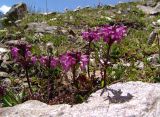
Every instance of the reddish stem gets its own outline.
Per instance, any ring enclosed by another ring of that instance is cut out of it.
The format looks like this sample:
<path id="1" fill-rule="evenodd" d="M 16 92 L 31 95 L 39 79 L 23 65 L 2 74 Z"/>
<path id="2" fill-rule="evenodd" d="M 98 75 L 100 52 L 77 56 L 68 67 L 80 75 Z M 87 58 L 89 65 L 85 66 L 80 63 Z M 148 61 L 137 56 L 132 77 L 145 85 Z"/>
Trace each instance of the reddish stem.
<path id="1" fill-rule="evenodd" d="M 87 71 L 88 72 L 88 76 L 90 79 L 90 66 L 89 68 L 90 60 L 90 55 L 91 45 L 91 41 L 89 41 L 89 45 L 88 52 L 87 53 L 89 58 Z"/>
<path id="2" fill-rule="evenodd" d="M 33 96 L 33 92 L 31 86 L 28 73 L 28 68 L 25 69 L 26 73 L 27 82 L 28 84 L 31 97 Z"/>

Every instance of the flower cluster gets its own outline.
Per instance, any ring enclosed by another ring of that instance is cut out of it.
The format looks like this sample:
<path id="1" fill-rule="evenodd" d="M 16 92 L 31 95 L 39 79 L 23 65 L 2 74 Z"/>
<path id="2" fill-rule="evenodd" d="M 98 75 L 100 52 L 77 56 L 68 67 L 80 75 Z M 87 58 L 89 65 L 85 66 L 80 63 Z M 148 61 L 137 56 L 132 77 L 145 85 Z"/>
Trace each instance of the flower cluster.
<path id="1" fill-rule="evenodd" d="M 52 56 L 41 56 L 39 57 L 33 56 L 30 50 L 31 47 L 28 48 L 28 46 L 25 46 L 21 48 L 15 47 L 11 48 L 11 54 L 14 59 L 17 62 L 22 63 L 20 64 L 27 66 L 25 65 L 36 64 L 34 63 L 39 62 L 42 66 L 51 68 L 55 68 L 59 65 L 63 67 L 62 68 L 66 71 L 70 70 L 70 68 L 77 65 L 77 64 L 81 64 L 80 65 L 83 70 L 88 63 L 89 59 L 87 55 L 84 55 L 80 52 L 68 52 L 62 55 L 61 55 L 58 57 L 57 58 Z"/>
<path id="2" fill-rule="evenodd" d="M 80 64 L 80 65 L 82 69 L 85 68 L 85 67 L 88 63 L 89 59 L 87 55 L 82 55 L 81 52 L 68 52 L 66 53 L 62 55 L 61 54 L 60 61 L 60 62 L 64 70 L 67 71 L 74 66 L 78 64 Z"/>
<path id="3" fill-rule="evenodd" d="M 94 30 L 88 29 L 88 31 L 82 33 L 83 39 L 89 42 L 94 41 L 98 41 L 99 39 L 99 37 L 98 30 Z"/>
<path id="4" fill-rule="evenodd" d="M 11 49 L 11 53 L 13 58 L 16 59 L 18 58 L 19 50 L 17 47 L 12 47 Z"/>
<path id="5" fill-rule="evenodd" d="M 110 53 L 111 47 L 114 42 L 120 42 L 126 34 L 127 32 L 127 28 L 125 26 L 119 25 L 114 25 L 112 26 L 108 25 L 104 25 L 104 26 L 94 29 L 90 29 L 87 31 L 82 33 L 82 36 L 84 40 L 88 42 L 88 48 L 87 53 L 90 58 L 91 53 L 92 49 L 91 51 L 91 44 L 92 42 L 96 42 L 102 39 L 103 39 L 103 40 L 107 45 L 108 43 L 108 47 L 105 53 L 101 53 L 102 51 L 100 52 L 98 56 L 99 56 L 98 59 L 100 60 L 98 60 L 104 68 L 101 69 L 102 77 L 102 78 L 104 81 L 104 85 L 105 87 L 107 83 L 106 82 L 106 70 L 109 65 L 108 64 L 110 57 Z M 88 75 L 90 78 L 90 73 L 89 64 L 88 66 L 88 70 L 87 68 Z M 102 49 L 102 50 L 104 49 L 102 45 L 97 49 Z M 88 65 L 90 62 L 89 60 Z M 103 62 L 100 61 L 102 60 Z M 104 57 L 105 55 L 105 59 Z"/>
<path id="6" fill-rule="evenodd" d="M 32 54 L 30 50 L 31 49 L 31 45 L 21 44 L 16 47 L 12 47 L 11 50 L 11 54 L 14 60 L 22 65 L 22 66 L 27 67 L 31 65 L 36 63 L 37 57 L 33 55 Z"/>
<path id="7" fill-rule="evenodd" d="M 114 25 L 116 26 L 105 26 L 100 29 L 100 33 L 104 41 L 105 43 L 106 41 L 106 43 L 111 45 L 112 44 L 116 41 L 118 42 L 122 40 L 122 39 L 126 34 L 126 27 L 125 26 L 121 26 L 117 25 L 118 26 Z"/>
<path id="8" fill-rule="evenodd" d="M 89 41 L 97 41 L 101 38 L 103 38 L 103 41 L 110 45 L 111 45 L 116 41 L 118 42 L 122 40 L 122 39 L 126 34 L 127 31 L 125 26 L 116 25 L 110 26 L 111 25 L 107 25 L 97 28 L 97 30 L 91 30 L 91 29 L 87 31 L 82 33 L 82 36 L 84 40 Z"/>
<path id="9" fill-rule="evenodd" d="M 58 62 L 59 62 L 57 58 L 54 57 L 42 56 L 39 58 L 39 61 L 42 65 L 46 67 L 47 66 L 51 68 L 55 68 L 58 64 Z"/>

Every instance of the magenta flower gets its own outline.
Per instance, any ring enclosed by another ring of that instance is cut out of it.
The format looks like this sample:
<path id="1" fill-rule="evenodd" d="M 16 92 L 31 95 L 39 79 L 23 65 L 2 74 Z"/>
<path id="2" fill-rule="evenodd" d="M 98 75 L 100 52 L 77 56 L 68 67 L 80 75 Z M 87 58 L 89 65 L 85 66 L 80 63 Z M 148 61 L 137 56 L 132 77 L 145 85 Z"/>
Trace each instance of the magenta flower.
<path id="1" fill-rule="evenodd" d="M 122 40 L 122 39 L 126 34 L 126 27 L 124 26 L 118 26 L 120 25 L 116 26 L 107 26 L 109 25 L 105 26 L 101 28 L 100 28 L 99 32 L 100 30 L 100 36 L 102 36 L 104 41 L 105 42 L 111 45 L 112 44 L 116 41 L 118 42 Z"/>
<path id="2" fill-rule="evenodd" d="M 58 62 L 58 60 L 57 59 L 52 57 L 50 63 L 51 68 L 55 68 L 57 66 Z"/>
<path id="3" fill-rule="evenodd" d="M 64 70 L 67 71 L 74 65 L 76 64 L 76 59 L 72 56 L 71 55 L 69 52 L 67 53 L 66 53 L 62 55 L 61 54 L 60 61 L 60 62 Z"/>
<path id="4" fill-rule="evenodd" d="M 42 65 L 46 66 L 47 64 L 48 57 L 46 56 L 41 56 L 39 60 L 39 61 Z"/>
<path id="5" fill-rule="evenodd" d="M 36 63 L 37 59 L 37 57 L 36 56 L 32 56 L 31 59 L 31 61 L 34 65 Z"/>
<path id="6" fill-rule="evenodd" d="M 80 61 L 81 63 L 81 68 L 84 69 L 85 69 L 85 68 L 88 64 L 89 60 L 89 56 L 87 55 L 81 55 Z"/>
<path id="7" fill-rule="evenodd" d="M 19 53 L 18 54 L 19 50 L 17 47 L 13 47 L 12 49 L 11 47 L 11 55 L 14 56 L 12 57 L 16 59 L 17 58 Z"/>
<path id="8" fill-rule="evenodd" d="M 32 55 L 31 51 L 27 50 L 26 49 L 25 55 L 26 59 L 27 57 L 31 57 Z"/>
<path id="9" fill-rule="evenodd" d="M 20 44 L 19 44 L 15 47 L 11 48 L 11 53 L 13 57 L 16 61 L 16 62 L 22 66 L 24 67 L 22 68 L 27 68 L 32 66 L 32 65 L 36 63 L 37 59 L 36 56 L 33 56 L 30 50 L 31 49 L 31 45 L 23 44 L 24 43 Z"/>
<path id="10" fill-rule="evenodd" d="M 50 60 L 48 56 L 41 56 L 39 60 L 40 64 L 41 64 L 46 67 L 48 67 L 54 68 L 58 65 L 58 61 L 59 62 L 57 58 L 51 57 L 50 56 Z M 51 66 L 49 66 L 49 65 L 50 65 Z"/>
<path id="11" fill-rule="evenodd" d="M 97 31 L 88 30 L 88 31 L 82 33 L 82 35 L 83 39 L 89 42 L 94 41 L 98 41 L 99 40 L 99 36 Z"/>
<path id="12" fill-rule="evenodd" d="M 68 52 L 65 54 L 61 55 L 60 59 L 60 63 L 61 63 L 63 69 L 66 71 L 70 70 L 70 68 L 71 68 L 79 64 L 80 64 L 82 69 L 86 68 L 85 67 L 88 63 L 89 59 L 88 55 L 82 55 L 81 52 Z"/>

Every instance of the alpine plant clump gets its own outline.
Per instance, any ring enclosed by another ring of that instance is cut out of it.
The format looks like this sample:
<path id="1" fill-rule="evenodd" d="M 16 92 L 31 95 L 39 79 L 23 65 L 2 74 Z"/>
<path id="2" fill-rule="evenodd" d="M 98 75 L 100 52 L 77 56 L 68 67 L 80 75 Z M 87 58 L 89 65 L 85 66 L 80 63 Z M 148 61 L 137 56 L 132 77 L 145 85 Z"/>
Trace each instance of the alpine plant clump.
<path id="1" fill-rule="evenodd" d="M 88 45 L 89 47 L 87 51 L 88 56 L 90 57 L 91 51 L 91 43 L 98 43 L 102 39 L 103 41 L 108 47 L 106 51 L 104 53 L 105 58 L 103 58 L 103 64 L 100 60 L 98 61 L 102 64 L 103 68 L 100 68 L 103 70 L 102 77 L 104 82 L 104 86 L 106 86 L 106 70 L 108 66 L 108 64 L 110 57 L 110 53 L 111 47 L 115 42 L 119 42 L 126 36 L 127 32 L 127 28 L 125 26 L 117 25 L 109 26 L 111 25 L 106 25 L 104 26 L 103 26 L 93 30 L 94 29 L 89 29 L 89 30 L 82 33 L 82 36 L 84 40 L 88 42 Z M 88 75 L 90 78 L 90 71 L 88 66 Z M 90 63 L 89 61 L 88 64 Z M 90 59 L 89 60 L 90 62 Z"/>
<path id="2" fill-rule="evenodd" d="M 85 77 L 90 79 L 91 83 L 91 87 L 92 89 L 95 75 L 91 74 L 90 70 L 90 63 L 91 55 L 92 53 L 96 55 L 97 49 L 101 56 L 92 56 L 93 58 L 97 60 L 95 64 L 99 65 L 100 66 L 96 68 L 101 70 L 101 78 L 102 76 L 101 84 L 103 81 L 103 86 L 104 88 L 107 84 L 107 69 L 109 66 L 110 58 L 110 54 L 111 48 L 114 43 L 118 43 L 125 37 L 127 33 L 127 29 L 125 26 L 117 25 L 109 26 L 111 25 L 104 25 L 104 26 L 93 28 L 88 30 L 84 32 L 82 32 L 82 36 L 85 41 L 86 41 L 88 45 L 85 53 L 83 53 L 79 51 L 68 51 L 65 53 L 58 56 L 53 55 L 53 44 L 51 43 L 47 45 L 47 54 L 45 55 L 38 55 L 32 54 L 32 46 L 24 43 L 11 47 L 11 56 L 14 62 L 20 65 L 25 71 L 25 76 L 27 79 L 27 81 L 29 89 L 29 95 L 34 98 L 34 90 L 32 90 L 31 82 L 29 77 L 30 68 L 33 68 L 34 65 L 37 72 L 36 73 L 40 72 L 40 77 L 45 75 L 45 78 L 48 78 L 47 91 L 48 97 L 47 95 L 48 101 L 47 99 L 48 103 L 55 95 L 54 90 L 55 92 L 56 87 L 55 83 L 56 77 L 61 77 L 61 78 L 65 77 L 64 73 L 71 71 L 72 73 L 73 83 L 77 90 L 79 92 L 78 77 L 76 73 L 76 72 L 79 68 L 87 73 Z M 104 50 L 102 51 L 99 50 Z"/>

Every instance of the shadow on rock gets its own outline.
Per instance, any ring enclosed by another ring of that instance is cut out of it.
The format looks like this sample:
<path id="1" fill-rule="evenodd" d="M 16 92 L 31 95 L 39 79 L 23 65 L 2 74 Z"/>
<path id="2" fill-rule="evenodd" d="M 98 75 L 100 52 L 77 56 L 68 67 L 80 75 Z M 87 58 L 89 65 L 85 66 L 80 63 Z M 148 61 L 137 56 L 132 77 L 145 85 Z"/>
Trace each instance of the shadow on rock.
<path id="1" fill-rule="evenodd" d="M 130 101 L 133 97 L 134 96 L 129 93 L 128 92 L 126 96 L 122 96 L 122 91 L 119 89 L 120 90 L 116 90 L 105 87 L 102 91 L 100 95 L 101 96 L 106 92 L 108 92 L 108 94 L 107 99 L 104 100 L 109 100 L 110 103 L 122 103 Z M 109 95 L 109 91 L 114 95 L 112 96 Z"/>

